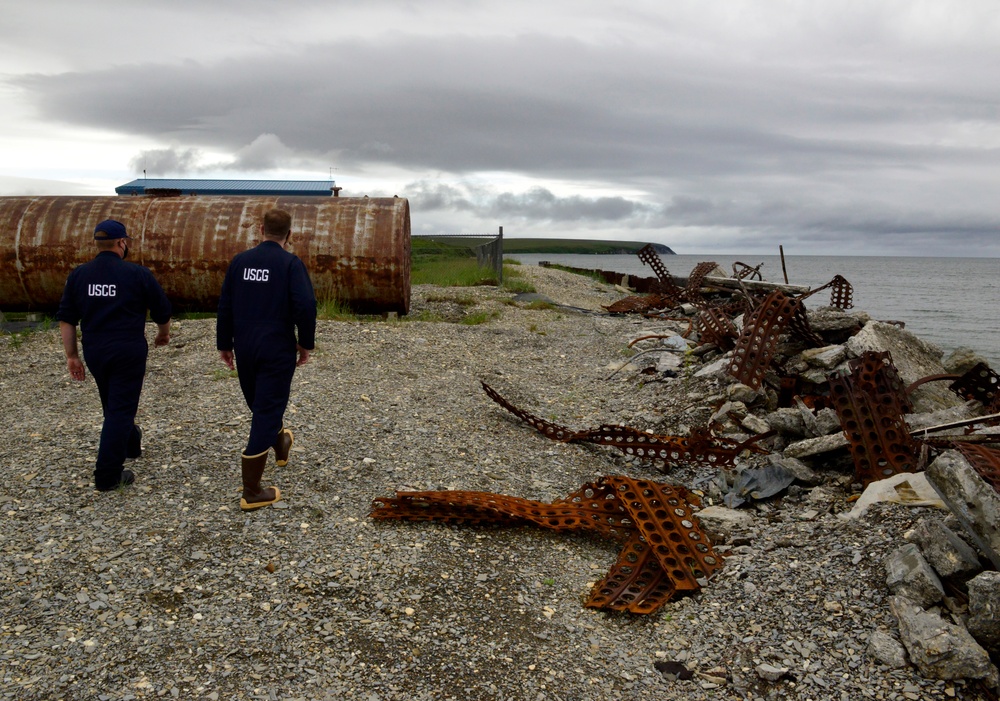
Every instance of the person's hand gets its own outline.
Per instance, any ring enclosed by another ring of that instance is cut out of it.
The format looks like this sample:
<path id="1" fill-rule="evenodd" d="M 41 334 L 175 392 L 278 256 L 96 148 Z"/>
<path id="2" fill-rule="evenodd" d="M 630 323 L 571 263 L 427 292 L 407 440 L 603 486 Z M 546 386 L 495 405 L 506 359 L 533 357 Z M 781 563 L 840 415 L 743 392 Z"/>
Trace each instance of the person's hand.
<path id="1" fill-rule="evenodd" d="M 311 351 L 297 345 L 298 359 L 296 365 L 298 366 L 302 366 L 308 362 L 310 355 Z"/>
<path id="2" fill-rule="evenodd" d="M 229 370 L 235 370 L 234 361 L 234 355 L 233 351 L 222 350 L 218 352 L 223 363 L 227 366 Z"/>
<path id="3" fill-rule="evenodd" d="M 70 376 L 75 380 L 82 381 L 85 377 L 85 368 L 83 363 L 77 355 L 73 357 L 67 358 L 67 365 Z"/>
<path id="4" fill-rule="evenodd" d="M 164 346 L 168 344 L 170 339 L 170 335 L 169 331 L 165 332 L 161 332 L 163 331 L 157 333 L 154 339 L 154 346 L 159 347 Z"/>

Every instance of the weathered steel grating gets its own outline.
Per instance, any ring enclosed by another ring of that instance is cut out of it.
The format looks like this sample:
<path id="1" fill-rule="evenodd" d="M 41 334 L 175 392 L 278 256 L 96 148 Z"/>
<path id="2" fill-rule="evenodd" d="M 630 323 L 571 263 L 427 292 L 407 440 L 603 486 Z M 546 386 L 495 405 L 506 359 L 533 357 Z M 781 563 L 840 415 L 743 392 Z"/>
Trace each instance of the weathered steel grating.
<path id="1" fill-rule="evenodd" d="M 989 413 L 1000 412 L 1000 376 L 995 372 L 983 361 L 974 366 L 950 385 L 949 389 L 964 399 L 976 400 L 982 403 Z"/>
<path id="2" fill-rule="evenodd" d="M 848 442 L 855 465 L 855 476 L 864 485 L 901 472 L 915 471 L 921 444 L 909 435 L 903 416 L 912 407 L 902 390 L 902 383 L 888 352 L 867 352 L 850 363 L 851 373 L 847 375 L 831 375 L 829 379 L 833 404 Z"/>
<path id="3" fill-rule="evenodd" d="M 580 438 L 585 435 L 587 431 L 575 431 L 548 421 L 523 410 L 519 409 L 509 402 L 485 382 L 481 382 L 484 391 L 492 400 L 549 438 L 562 442 L 569 442 Z"/>
<path id="4" fill-rule="evenodd" d="M 653 434 L 626 426 L 602 425 L 595 429 L 575 430 L 547 421 L 514 406 L 483 381 L 483 389 L 492 400 L 549 438 L 562 442 L 583 442 L 611 446 L 630 456 L 656 463 L 661 463 L 668 467 L 691 464 L 711 467 L 732 466 L 743 451 L 766 453 L 757 443 L 770 434 L 760 434 L 740 443 L 728 439 L 712 436 L 706 429 L 693 429 L 689 437 L 668 436 Z"/>
<path id="5" fill-rule="evenodd" d="M 845 278 L 838 274 L 831 281 L 831 292 L 830 305 L 837 308 L 846 310 L 853 308 L 853 287 Z"/>
<path id="6" fill-rule="evenodd" d="M 701 288 L 705 277 L 719 266 L 714 262 L 699 262 L 689 275 L 687 284 L 685 290 L 685 296 L 689 301 L 694 302 L 702 299 Z"/>
<path id="7" fill-rule="evenodd" d="M 635 295 L 624 298 L 604 307 L 609 313 L 617 314 L 636 313 L 641 313 L 659 309 L 671 308 L 681 304 L 678 300 L 668 295 L 655 294 Z"/>
<path id="8" fill-rule="evenodd" d="M 963 443 L 958 445 L 957 448 L 977 473 L 1000 494 L 1000 450 L 979 445 Z"/>
<path id="9" fill-rule="evenodd" d="M 661 292 L 671 299 L 673 303 L 671 306 L 675 306 L 683 301 L 683 289 L 678 286 L 675 282 L 667 269 L 651 244 L 648 244 L 636 252 L 640 261 L 649 266 L 653 271 L 660 283 L 661 288 Z"/>
<path id="10" fill-rule="evenodd" d="M 788 327 L 791 334 L 811 347 L 819 347 L 825 344 L 823 339 L 813 332 L 809 323 L 804 306 L 799 299 L 799 303 L 793 311 L 792 315 L 788 323 Z"/>
<path id="11" fill-rule="evenodd" d="M 761 387 L 765 373 L 775 352 L 780 336 L 802 303 L 778 290 L 774 290 L 754 311 L 745 325 L 736 345 L 727 371 L 740 382 L 756 390 Z"/>
<path id="12" fill-rule="evenodd" d="M 735 341 L 739 335 L 735 325 L 721 308 L 704 308 L 697 314 L 695 324 L 702 341 L 714 344 L 723 350 L 730 350 L 735 345 Z"/>
<path id="13" fill-rule="evenodd" d="M 699 506 L 699 500 L 682 487 L 621 476 L 606 476 L 596 483 L 584 485 L 578 490 L 552 504 L 483 492 L 449 491 L 427 492 L 397 492 L 395 497 L 373 500 L 370 518 L 385 520 L 428 520 L 456 524 L 481 524 L 518 525 L 530 523 L 556 531 L 592 531 L 624 542 L 622 551 L 606 577 L 596 585 L 585 603 L 586 607 L 629 611 L 642 614 L 652 613 L 676 595 L 694 592 L 722 566 L 722 558 L 713 551 L 710 540 L 699 528 L 693 507 Z"/>

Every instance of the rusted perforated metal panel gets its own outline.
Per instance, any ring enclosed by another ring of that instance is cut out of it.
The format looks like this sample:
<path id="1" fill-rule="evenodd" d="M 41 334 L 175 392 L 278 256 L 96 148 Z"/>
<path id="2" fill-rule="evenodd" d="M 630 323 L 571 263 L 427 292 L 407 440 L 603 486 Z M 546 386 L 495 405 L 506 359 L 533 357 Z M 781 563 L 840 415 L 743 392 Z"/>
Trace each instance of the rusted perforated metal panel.
<path id="1" fill-rule="evenodd" d="M 718 308 L 705 308 L 698 312 L 695 319 L 695 325 L 703 342 L 712 343 L 724 350 L 729 350 L 734 347 L 739 334 L 735 325 L 726 314 L 724 309 Z"/>
<path id="2" fill-rule="evenodd" d="M 215 310 L 224 275 L 232 256 L 260 242 L 259 225 L 264 212 L 277 206 L 290 212 L 293 222 L 291 250 L 306 263 L 319 299 L 337 298 L 360 313 L 408 312 L 410 294 L 410 225 L 408 201 L 401 198 L 331 198 L 271 196 L 209 196 L 151 197 L 0 197 L 0 308 L 9 309 L 53 310 L 58 304 L 69 271 L 94 257 L 93 230 L 97 223 L 110 218 L 124 222 L 133 241 L 131 260 L 151 268 L 177 309 Z"/>
<path id="3" fill-rule="evenodd" d="M 703 299 L 701 288 L 705 277 L 710 273 L 717 269 L 718 265 L 714 262 L 700 262 L 695 267 L 690 274 L 684 292 L 687 300 L 696 303 Z"/>
<path id="4" fill-rule="evenodd" d="M 902 382 L 888 352 L 867 352 L 850 363 L 851 374 L 830 376 L 831 397 L 854 460 L 856 478 L 864 485 L 903 472 L 911 472 L 917 469 L 920 443 L 910 436 L 903 415 L 913 409 L 904 392 Z"/>
<path id="5" fill-rule="evenodd" d="M 957 447 L 973 469 L 1000 494 L 1000 449 L 971 444 L 959 444 Z"/>
<path id="6" fill-rule="evenodd" d="M 985 363 L 979 362 L 950 385 L 949 389 L 962 398 L 981 402 L 988 412 L 1000 412 L 1000 376 Z"/>
<path id="7" fill-rule="evenodd" d="M 721 437 L 712 436 L 706 428 L 694 428 L 688 437 L 657 435 L 626 426 L 604 425 L 591 429 L 575 430 L 553 423 L 514 406 L 484 381 L 482 386 L 487 395 L 495 402 L 549 438 L 562 442 L 583 442 L 611 446 L 632 457 L 669 467 L 687 465 L 714 467 L 733 466 L 744 451 L 767 453 L 757 443 L 771 434 L 760 434 L 740 443 Z"/>
<path id="8" fill-rule="evenodd" d="M 853 308 L 853 287 L 845 278 L 840 275 L 836 275 L 830 283 L 831 291 L 830 306 L 845 310 Z"/>
<path id="9" fill-rule="evenodd" d="M 649 266 L 653 271 L 660 283 L 662 293 L 671 299 L 675 305 L 683 302 L 683 290 L 675 282 L 667 269 L 651 244 L 648 244 L 636 252 L 640 261 Z"/>
<path id="10" fill-rule="evenodd" d="M 370 518 L 382 520 L 412 520 L 474 525 L 495 524 L 504 526 L 530 524 L 560 532 L 587 531 L 610 537 L 624 544 L 618 559 L 605 578 L 594 587 L 585 603 L 587 607 L 629 611 L 642 614 L 651 613 L 676 596 L 694 592 L 722 566 L 722 558 L 713 551 L 710 541 L 698 524 L 694 509 L 700 501 L 682 487 L 621 476 L 608 476 L 550 504 L 516 497 L 472 491 L 396 492 L 395 497 L 373 500 Z"/>
<path id="11" fill-rule="evenodd" d="M 679 303 L 674 299 L 666 295 L 654 294 L 648 295 L 639 295 L 626 297 L 609 305 L 603 305 L 608 312 L 616 314 L 639 313 L 674 307 Z"/>
<path id="12" fill-rule="evenodd" d="M 792 317 L 801 306 L 799 301 L 786 295 L 781 290 L 774 290 L 755 310 L 746 322 L 735 347 L 727 372 L 743 384 L 755 389 L 762 387 L 765 373 L 769 366 L 777 347 L 781 335 L 785 330 Z"/>

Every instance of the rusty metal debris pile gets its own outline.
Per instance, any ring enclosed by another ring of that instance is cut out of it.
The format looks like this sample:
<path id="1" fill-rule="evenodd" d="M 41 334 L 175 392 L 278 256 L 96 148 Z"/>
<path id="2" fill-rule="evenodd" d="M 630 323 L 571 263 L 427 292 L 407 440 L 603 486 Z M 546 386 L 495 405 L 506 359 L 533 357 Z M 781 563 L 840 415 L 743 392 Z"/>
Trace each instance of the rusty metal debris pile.
<path id="1" fill-rule="evenodd" d="M 714 375 L 728 390 L 707 424 L 690 426 L 684 435 L 666 435 L 625 425 L 603 424 L 595 428 L 577 429 L 555 423 L 514 405 L 484 381 L 481 388 L 495 403 L 552 441 L 610 446 L 637 461 L 667 472 L 678 467 L 715 470 L 735 485 L 721 500 L 731 507 L 744 503 L 746 494 L 769 499 L 796 479 L 783 465 L 845 448 L 854 466 L 853 482 L 865 485 L 900 473 L 924 470 L 935 453 L 957 447 L 984 479 L 1000 492 L 1000 452 L 983 444 L 1000 441 L 1000 433 L 974 433 L 973 427 L 1000 424 L 1000 377 L 982 362 L 963 372 L 904 378 L 889 350 L 871 350 L 871 339 L 857 340 L 869 321 L 846 313 L 854 304 L 851 284 L 839 275 L 817 289 L 759 281 L 759 269 L 736 263 L 733 276 L 719 277 L 715 262 L 698 264 L 683 287 L 677 284 L 650 246 L 638 254 L 656 272 L 659 284 L 647 295 L 629 297 L 605 308 L 612 314 L 636 314 L 685 326 L 683 346 L 661 346 L 661 353 L 696 352 L 703 363 L 716 354 Z M 394 498 L 375 499 L 370 516 L 376 519 L 428 520 L 459 524 L 533 525 L 554 530 L 592 532 L 624 542 L 617 562 L 587 598 L 586 606 L 650 614 L 675 596 L 694 592 L 723 565 L 697 520 L 701 500 L 685 488 L 612 474 L 550 504 L 487 492 L 398 492 Z M 907 424 L 916 407 L 911 395 L 922 386 L 948 379 L 953 405 L 978 404 L 978 415 L 915 430 Z M 816 315 L 808 314 L 805 301 L 823 290 L 830 290 L 829 307 Z M 647 332 L 634 341 L 663 341 L 667 336 Z M 900 322 L 886 322 L 880 326 L 901 330 Z M 788 426 L 803 426 L 798 435 Z"/>
<path id="2" fill-rule="evenodd" d="M 606 476 L 596 483 L 586 484 L 566 497 L 549 504 L 516 497 L 469 491 L 397 492 L 395 498 L 374 499 L 370 515 L 373 519 L 428 521 L 472 525 L 492 524 L 506 526 L 531 525 L 562 532 L 571 531 L 595 533 L 624 543 L 618 559 L 603 579 L 594 586 L 585 603 L 587 607 L 645 614 L 651 613 L 676 596 L 695 592 L 723 563 L 698 524 L 694 514 L 700 503 L 699 498 L 681 487 L 621 476 Z"/>

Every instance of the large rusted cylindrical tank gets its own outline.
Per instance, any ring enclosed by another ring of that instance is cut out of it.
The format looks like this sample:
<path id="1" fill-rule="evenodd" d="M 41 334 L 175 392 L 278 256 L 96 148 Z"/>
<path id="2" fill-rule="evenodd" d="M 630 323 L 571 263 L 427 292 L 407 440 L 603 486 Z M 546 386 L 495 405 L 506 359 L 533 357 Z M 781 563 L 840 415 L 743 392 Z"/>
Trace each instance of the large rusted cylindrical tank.
<path id="1" fill-rule="evenodd" d="M 309 270 L 318 300 L 337 298 L 359 313 L 408 313 L 410 294 L 410 225 L 408 201 L 402 198 L 285 197 L 279 196 L 198 196 L 164 197 L 142 196 L 90 197 L 54 196 L 36 197 L 0 197 L 0 310 L 55 310 L 70 270 L 96 256 L 93 234 L 95 225 L 106 218 L 123 222 L 133 240 L 129 259 L 151 268 L 177 310 L 215 311 L 226 268 L 234 255 L 259 243 L 261 216 L 271 208 L 282 208 L 292 215 L 291 251 L 301 258 Z"/>

